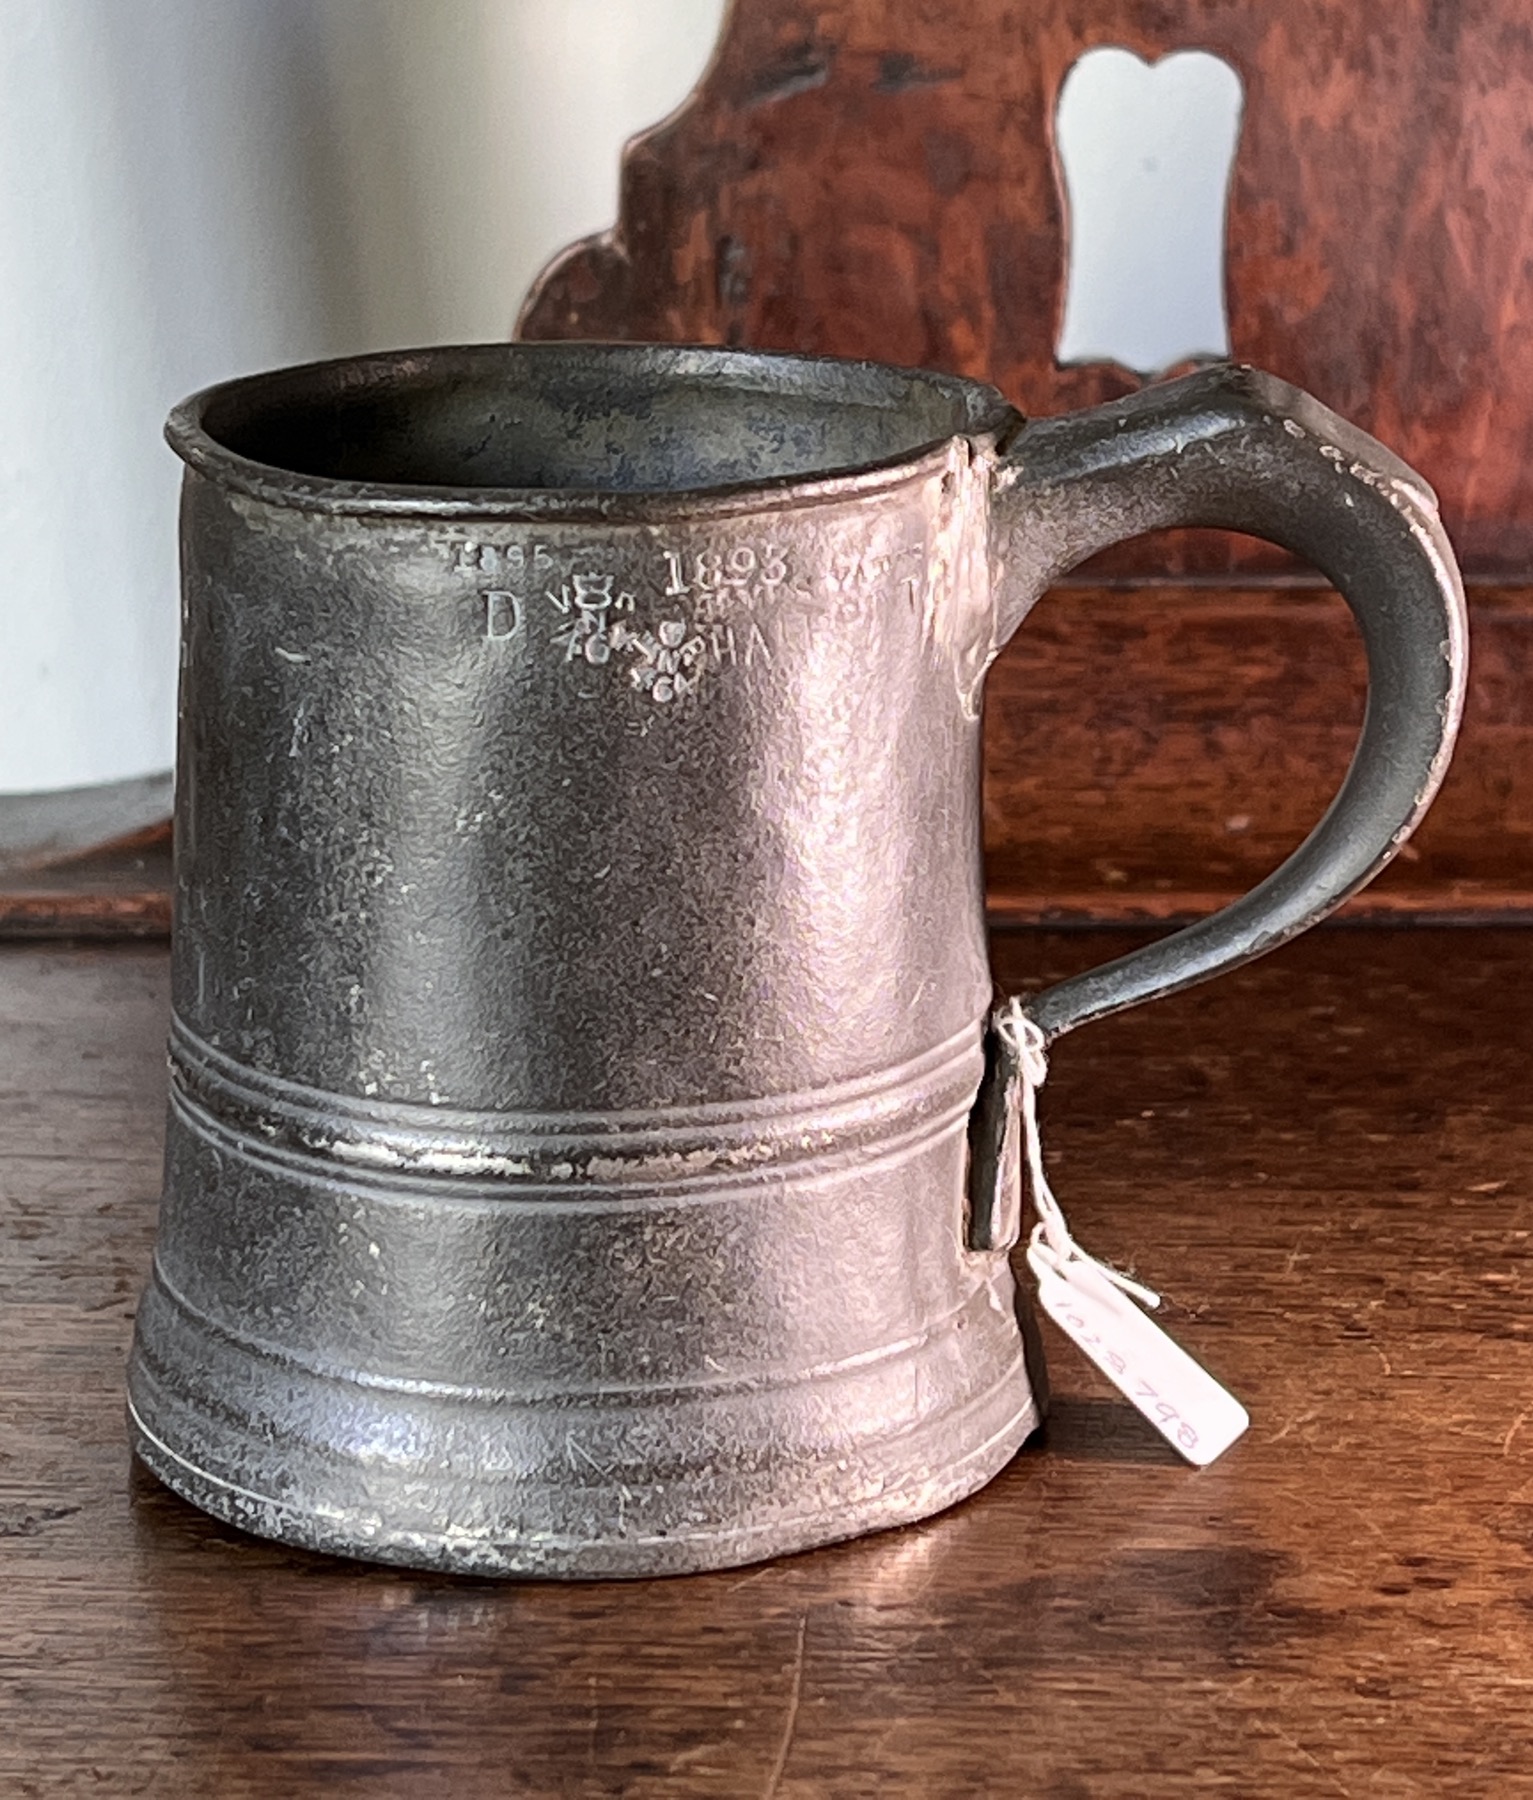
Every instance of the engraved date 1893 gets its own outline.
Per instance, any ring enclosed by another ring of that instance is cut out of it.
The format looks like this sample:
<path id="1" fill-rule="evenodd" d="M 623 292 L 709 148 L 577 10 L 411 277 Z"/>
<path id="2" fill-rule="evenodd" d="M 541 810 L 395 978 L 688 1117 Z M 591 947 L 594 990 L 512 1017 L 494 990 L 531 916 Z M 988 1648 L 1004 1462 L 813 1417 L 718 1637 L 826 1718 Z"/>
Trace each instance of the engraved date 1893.
<path id="1" fill-rule="evenodd" d="M 787 555 L 777 544 L 738 544 L 726 550 L 659 548 L 645 580 L 629 566 L 619 573 L 598 549 L 557 550 L 543 543 L 499 545 L 468 542 L 458 546 L 456 570 L 476 579 L 483 639 L 529 658 L 542 657 L 587 668 L 623 670 L 631 687 L 664 708 L 699 692 L 712 672 L 772 662 L 772 651 L 761 621 L 788 592 L 791 578 Z"/>

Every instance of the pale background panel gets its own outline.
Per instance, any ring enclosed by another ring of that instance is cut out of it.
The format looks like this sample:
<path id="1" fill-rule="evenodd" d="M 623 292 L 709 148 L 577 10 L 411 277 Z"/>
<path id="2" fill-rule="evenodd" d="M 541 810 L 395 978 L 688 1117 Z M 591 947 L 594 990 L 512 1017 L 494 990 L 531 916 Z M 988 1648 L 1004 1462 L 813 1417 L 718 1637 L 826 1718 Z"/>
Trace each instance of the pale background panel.
<path id="1" fill-rule="evenodd" d="M 178 465 L 159 437 L 168 407 L 197 386 L 261 366 L 390 345 L 506 336 L 530 278 L 568 240 L 613 221 L 622 141 L 678 104 L 705 67 L 718 31 L 720 0 L 187 0 L 0 0 L 0 525 L 5 554 L 0 581 L 0 794 L 119 781 L 169 767 L 173 752 Z"/>
<path id="2" fill-rule="evenodd" d="M 708 65 L 726 0 L 138 0 L 0 0 L 0 521 L 5 553 L 0 592 L 0 796 L 118 782 L 168 768 L 172 757 L 176 626 L 175 461 L 159 438 L 165 411 L 197 386 L 258 367 L 385 346 L 507 337 L 528 283 L 560 247 L 614 221 L 622 143 L 678 106 Z M 1070 191 L 1090 213 L 1083 239 L 1092 263 L 1069 288 L 1070 350 L 1146 365 L 1161 347 L 1219 348 L 1213 219 L 1221 208 L 1239 93 L 1108 65 L 1109 80 L 1073 82 L 1067 135 L 1079 156 Z M 1189 182 L 1202 157 L 1215 173 Z"/>

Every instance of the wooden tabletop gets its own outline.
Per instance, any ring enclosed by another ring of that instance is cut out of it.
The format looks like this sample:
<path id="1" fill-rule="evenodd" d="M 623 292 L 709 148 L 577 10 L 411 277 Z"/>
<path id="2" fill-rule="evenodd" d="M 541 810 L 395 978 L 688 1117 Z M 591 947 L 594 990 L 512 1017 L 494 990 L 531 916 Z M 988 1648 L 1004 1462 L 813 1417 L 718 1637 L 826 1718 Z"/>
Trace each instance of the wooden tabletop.
<path id="1" fill-rule="evenodd" d="M 1145 1796 L 1533 1796 L 1533 932 L 1345 929 L 1322 932 L 1215 986 L 1089 1029 L 1059 1046 L 1043 1110 L 1054 1183 L 1083 1243 L 1168 1291 L 1167 1322 L 1250 1406 L 1252 1429 L 1224 1460 L 1198 1473 L 1179 1463 L 1062 1339 L 1049 1337 L 1056 1401 L 1048 1431 L 981 1495 L 924 1525 L 752 1569 L 630 1585 L 493 1584 L 365 1568 L 261 1544 L 203 1518 L 129 1465 L 123 1422 L 122 1367 L 152 1240 L 164 1082 L 166 955 L 158 945 L 0 947 L 0 1795 L 482 1796 Z M 1125 947 L 1107 934 L 1014 934 L 996 941 L 997 967 L 1009 982 L 1060 975 Z"/>

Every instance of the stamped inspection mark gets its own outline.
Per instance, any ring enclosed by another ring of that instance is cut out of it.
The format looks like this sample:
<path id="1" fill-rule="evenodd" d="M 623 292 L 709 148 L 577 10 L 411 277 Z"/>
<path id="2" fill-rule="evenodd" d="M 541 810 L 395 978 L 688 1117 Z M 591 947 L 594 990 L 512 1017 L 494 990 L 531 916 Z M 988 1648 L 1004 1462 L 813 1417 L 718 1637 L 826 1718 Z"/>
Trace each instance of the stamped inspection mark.
<path id="1" fill-rule="evenodd" d="M 769 539 L 720 547 L 682 548 L 659 543 L 639 559 L 615 560 L 609 547 L 466 541 L 457 547 L 453 571 L 474 581 L 479 635 L 498 654 L 523 661 L 578 667 L 587 684 L 593 671 L 642 695 L 657 708 L 672 707 L 704 692 L 712 680 L 733 672 L 767 668 L 794 642 L 806 642 L 822 631 L 872 631 L 885 595 L 912 593 L 921 585 L 925 550 L 915 543 L 848 545 L 829 552 L 812 582 L 800 577 L 785 546 Z"/>

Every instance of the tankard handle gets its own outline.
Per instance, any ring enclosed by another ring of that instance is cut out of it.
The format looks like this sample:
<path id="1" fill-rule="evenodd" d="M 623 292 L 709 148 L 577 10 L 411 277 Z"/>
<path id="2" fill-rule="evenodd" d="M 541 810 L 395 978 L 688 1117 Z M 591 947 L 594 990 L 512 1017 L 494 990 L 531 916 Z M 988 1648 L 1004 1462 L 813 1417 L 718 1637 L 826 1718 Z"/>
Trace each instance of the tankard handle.
<path id="1" fill-rule="evenodd" d="M 1002 451 L 993 511 L 1000 614 L 997 646 L 1008 638 L 1049 583 L 1099 549 L 1148 531 L 1175 526 L 1216 527 L 1257 534 L 1306 558 L 1338 587 L 1357 622 L 1366 648 L 1369 699 L 1352 765 L 1330 808 L 1301 846 L 1254 890 L 1206 919 L 1031 997 L 1023 1008 L 1049 1040 L 1092 1020 L 1195 984 L 1280 945 L 1319 921 L 1384 867 L 1417 825 L 1442 781 L 1460 720 L 1467 672 L 1467 628 L 1461 579 L 1429 486 L 1407 464 L 1308 395 L 1257 369 L 1221 364 L 1086 411 L 1021 425 Z M 1007 1087 L 1014 1072 L 998 1069 L 994 1031 L 990 1087 Z"/>

